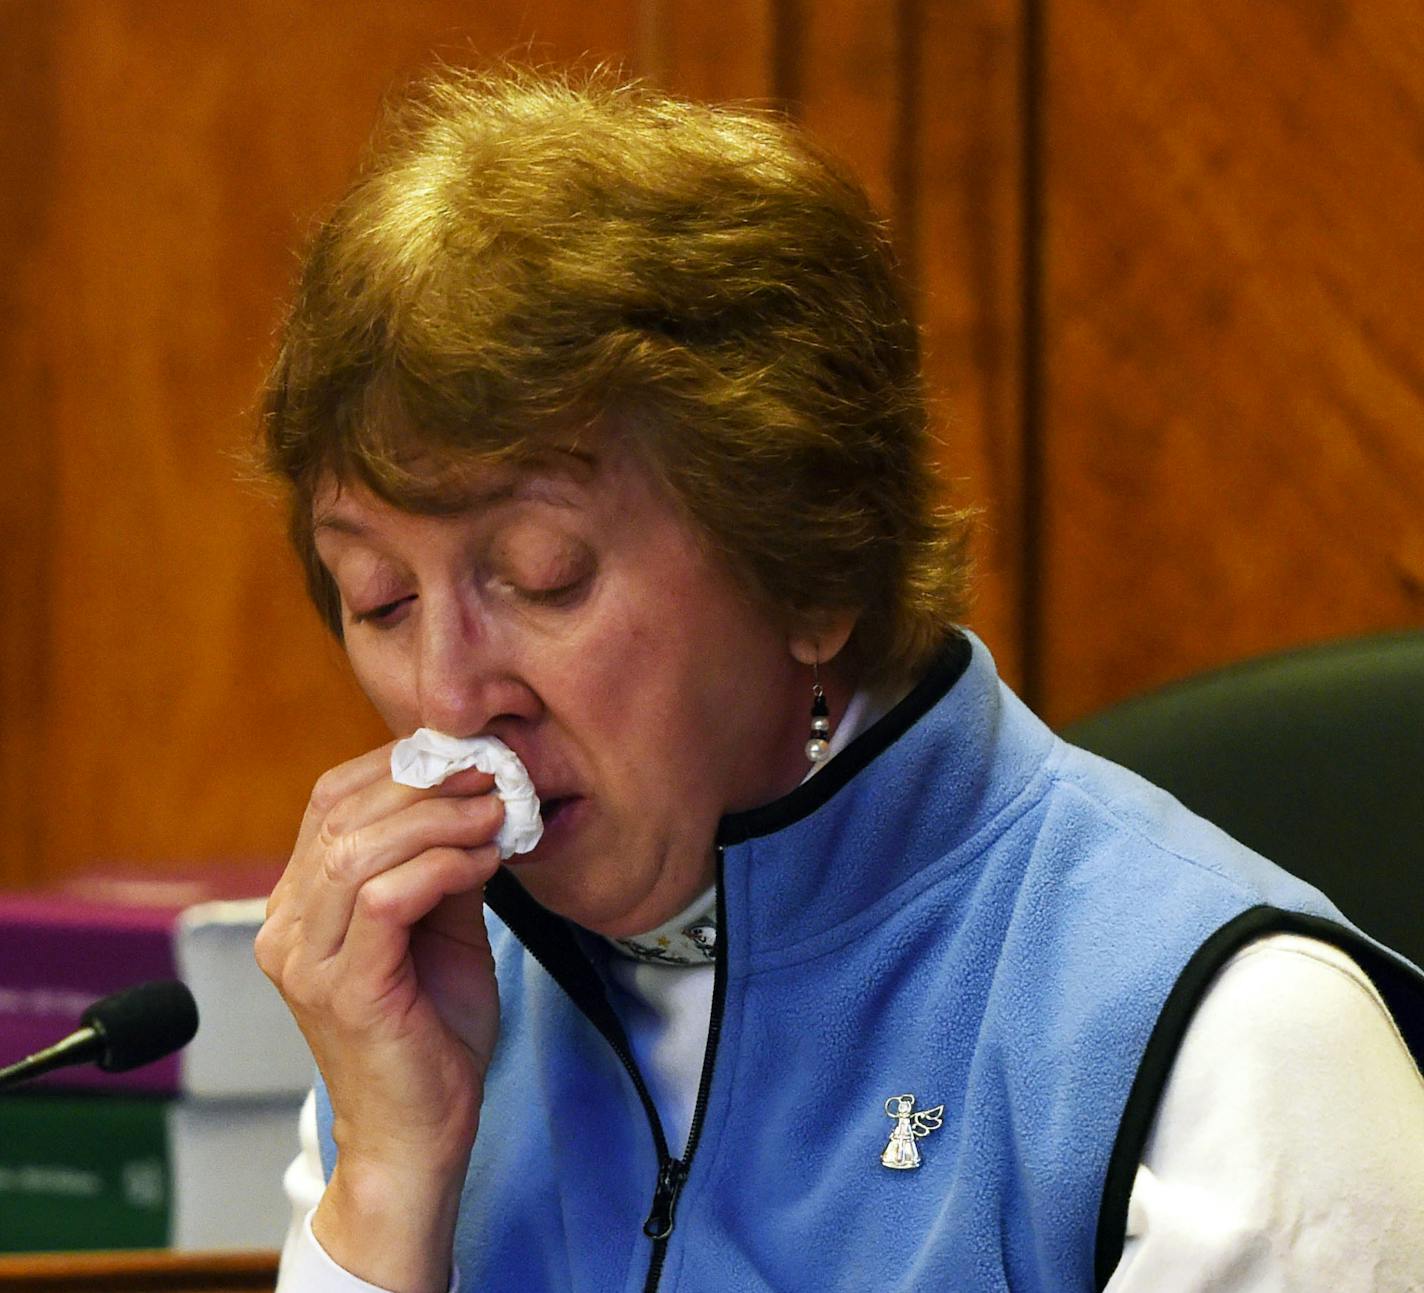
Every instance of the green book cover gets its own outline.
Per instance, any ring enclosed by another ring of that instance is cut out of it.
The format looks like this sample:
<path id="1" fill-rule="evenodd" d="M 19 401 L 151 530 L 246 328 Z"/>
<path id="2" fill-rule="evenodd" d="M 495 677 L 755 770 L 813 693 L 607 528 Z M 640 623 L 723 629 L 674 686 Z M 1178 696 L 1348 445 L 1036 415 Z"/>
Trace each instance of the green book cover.
<path id="1" fill-rule="evenodd" d="M 167 1247 L 202 1250 L 280 1247 L 290 1217 L 281 1176 L 297 1150 L 297 1117 L 301 1098 L 231 1100 L 47 1091 L 0 1096 L 0 1252 Z"/>
<path id="2" fill-rule="evenodd" d="M 168 1101 L 159 1098 L 20 1094 L 0 1097 L 0 1252 L 165 1247 L 169 1242 L 172 1187 L 168 1138 Z"/>

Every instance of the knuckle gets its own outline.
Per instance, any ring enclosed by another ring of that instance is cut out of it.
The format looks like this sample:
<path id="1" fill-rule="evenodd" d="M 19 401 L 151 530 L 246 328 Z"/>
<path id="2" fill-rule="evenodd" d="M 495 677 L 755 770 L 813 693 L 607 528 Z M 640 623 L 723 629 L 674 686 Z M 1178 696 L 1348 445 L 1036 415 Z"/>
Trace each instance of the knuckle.
<path id="1" fill-rule="evenodd" d="M 312 976 L 293 973 L 284 977 L 280 985 L 283 997 L 293 1011 L 308 1016 L 315 1016 L 323 1012 L 326 1004 L 326 993 Z"/>
<path id="2" fill-rule="evenodd" d="M 319 837 L 323 876 L 331 885 L 346 886 L 360 876 L 362 851 L 360 831 L 342 833 L 331 830 L 325 825 Z"/>
<path id="3" fill-rule="evenodd" d="M 259 967 L 291 1008 L 310 1006 L 308 988 L 311 978 L 306 972 L 306 961 L 300 947 L 296 945 L 281 931 L 268 932 L 268 926 L 264 925 L 255 942 L 256 959 Z"/>
<path id="4" fill-rule="evenodd" d="M 274 921 L 269 912 L 269 917 L 258 930 L 254 940 L 254 956 L 258 966 L 266 977 L 275 983 L 279 981 L 282 959 L 279 943 L 280 937 Z"/>
<path id="5" fill-rule="evenodd" d="M 369 882 L 360 888 L 356 896 L 355 903 L 356 912 L 361 919 L 380 924 L 387 923 L 396 915 L 398 907 L 395 897 L 389 890 L 388 886 L 373 882 Z"/>
<path id="6" fill-rule="evenodd" d="M 264 912 L 264 921 L 270 921 L 287 907 L 297 889 L 298 882 L 294 875 L 299 865 L 295 854 L 289 861 L 286 867 L 268 895 Z"/>
<path id="7" fill-rule="evenodd" d="M 320 831 L 336 835 L 345 833 L 357 824 L 351 803 L 346 799 L 340 799 L 324 810 L 320 820 Z"/>
<path id="8" fill-rule="evenodd" d="M 322 972 L 325 963 L 313 959 L 299 943 L 286 949 L 281 959 L 275 984 L 291 1010 L 306 1016 L 317 1016 L 322 1013 L 328 996 L 327 977 Z"/>
<path id="9" fill-rule="evenodd" d="M 310 795 L 310 807 L 324 817 L 333 811 L 344 797 L 344 777 L 340 768 L 335 768 L 323 773 L 316 782 Z"/>

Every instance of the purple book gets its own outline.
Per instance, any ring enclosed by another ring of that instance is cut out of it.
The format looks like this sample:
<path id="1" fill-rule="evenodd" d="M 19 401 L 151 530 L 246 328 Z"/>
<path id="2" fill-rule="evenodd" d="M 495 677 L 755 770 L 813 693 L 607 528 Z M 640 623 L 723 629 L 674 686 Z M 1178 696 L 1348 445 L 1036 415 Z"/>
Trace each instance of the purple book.
<path id="1" fill-rule="evenodd" d="M 184 1051 L 128 1073 L 108 1075 L 90 1064 L 59 1070 L 38 1080 L 36 1085 L 152 1093 L 255 1097 L 299 1092 L 311 1083 L 311 1059 L 280 999 L 253 962 L 252 945 L 276 871 L 267 868 L 173 876 L 151 875 L 111 868 L 84 873 L 51 890 L 0 893 L 0 1065 L 50 1045 L 78 1027 L 80 1014 L 95 1000 L 137 982 L 178 977 L 188 984 L 199 1004 L 199 1036 Z"/>

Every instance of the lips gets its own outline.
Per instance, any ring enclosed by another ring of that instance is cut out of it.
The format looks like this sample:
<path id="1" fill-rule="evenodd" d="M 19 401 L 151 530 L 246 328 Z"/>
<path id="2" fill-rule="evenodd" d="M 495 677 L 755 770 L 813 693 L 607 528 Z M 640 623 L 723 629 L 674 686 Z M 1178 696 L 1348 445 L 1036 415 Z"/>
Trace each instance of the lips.
<path id="1" fill-rule="evenodd" d="M 583 817 L 587 800 L 581 795 L 565 795 L 540 798 L 540 814 L 544 827 L 543 835 L 539 843 L 531 853 L 523 856 L 530 861 L 538 860 L 552 848 L 562 847 Z"/>
<path id="2" fill-rule="evenodd" d="M 550 828 L 574 802 L 575 796 L 556 797 L 542 798 L 540 802 L 540 815 L 546 828 Z"/>

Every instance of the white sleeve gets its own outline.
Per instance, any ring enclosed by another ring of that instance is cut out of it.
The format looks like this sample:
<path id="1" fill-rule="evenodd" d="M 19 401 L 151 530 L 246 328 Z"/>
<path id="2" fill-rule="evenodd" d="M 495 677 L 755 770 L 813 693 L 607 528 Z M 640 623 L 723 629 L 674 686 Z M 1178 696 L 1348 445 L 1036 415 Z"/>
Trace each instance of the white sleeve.
<path id="1" fill-rule="evenodd" d="M 1174 1062 L 1130 1195 L 1123 1258 L 1107 1286 L 1108 1293 L 1403 1293 L 1424 1289 L 1424 1082 L 1378 992 L 1351 957 L 1319 941 L 1292 935 L 1272 935 L 1249 945 L 1228 962 L 1204 996 Z"/>
<path id="2" fill-rule="evenodd" d="M 276 1293 L 389 1293 L 351 1274 L 335 1263 L 322 1248 L 312 1233 L 311 1217 L 325 1189 L 325 1179 L 320 1157 L 314 1092 L 309 1092 L 298 1119 L 300 1151 L 284 1173 L 283 1184 L 291 1209 L 291 1218 L 281 1254 Z M 452 1276 L 449 1293 L 458 1293 L 459 1279 L 457 1273 Z"/>

